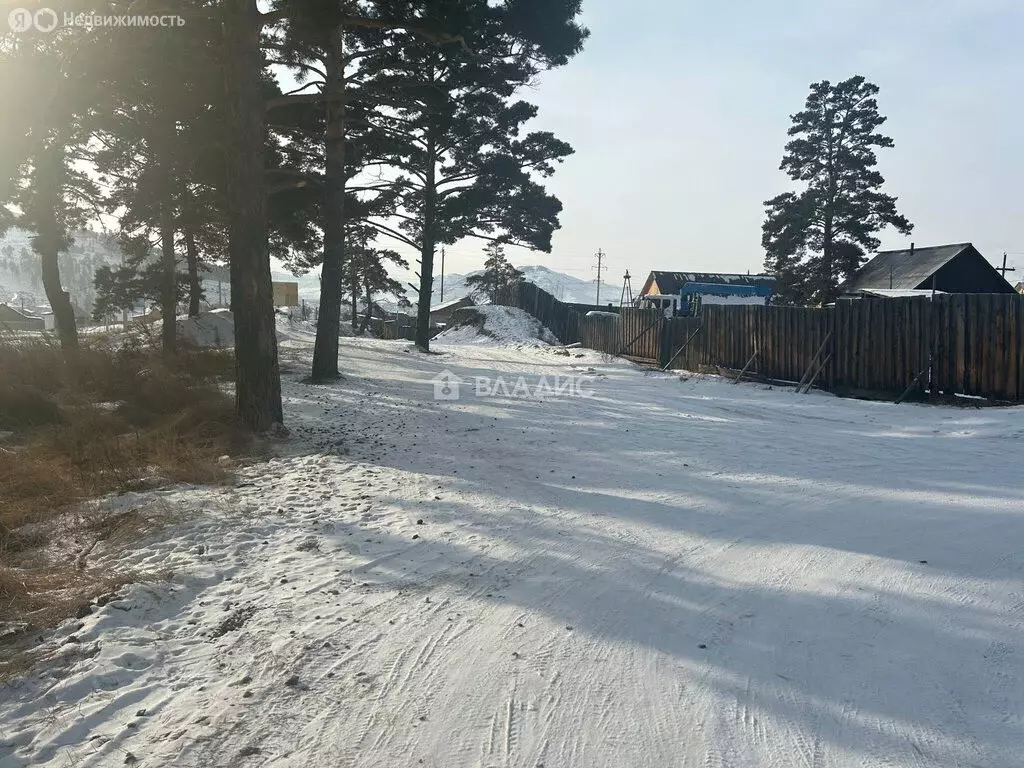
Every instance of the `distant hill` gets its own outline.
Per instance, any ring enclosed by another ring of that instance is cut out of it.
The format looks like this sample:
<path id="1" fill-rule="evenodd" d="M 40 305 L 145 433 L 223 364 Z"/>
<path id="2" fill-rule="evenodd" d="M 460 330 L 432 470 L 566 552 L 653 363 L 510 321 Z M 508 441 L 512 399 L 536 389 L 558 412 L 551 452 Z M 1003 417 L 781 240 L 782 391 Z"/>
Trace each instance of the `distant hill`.
<path id="1" fill-rule="evenodd" d="M 42 283 L 40 260 L 31 247 L 31 234 L 22 230 L 14 229 L 0 237 L 0 302 L 33 311 L 48 307 Z M 74 232 L 72 247 L 60 256 L 60 269 L 63 286 L 69 293 L 74 304 L 90 312 L 95 298 L 94 275 L 99 266 L 120 265 L 122 254 L 113 236 L 89 231 Z"/>
<path id="2" fill-rule="evenodd" d="M 540 265 L 519 267 L 528 281 L 537 285 L 560 300 L 569 303 L 594 303 L 596 292 L 596 284 L 591 281 L 582 280 Z M 446 275 L 444 282 L 444 300 L 449 301 L 466 295 L 470 292 L 466 285 L 466 278 L 481 272 L 477 271 L 466 275 L 456 274 Z M 440 279 L 435 277 L 434 292 L 431 305 L 442 304 L 440 292 Z M 604 295 L 610 297 L 610 293 L 606 294 L 602 289 Z"/>

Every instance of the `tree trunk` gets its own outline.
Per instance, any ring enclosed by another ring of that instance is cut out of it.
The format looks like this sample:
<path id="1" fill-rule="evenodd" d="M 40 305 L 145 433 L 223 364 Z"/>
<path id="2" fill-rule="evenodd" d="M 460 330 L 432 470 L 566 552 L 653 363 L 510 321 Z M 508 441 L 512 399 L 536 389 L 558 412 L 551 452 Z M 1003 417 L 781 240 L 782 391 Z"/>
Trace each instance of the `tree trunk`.
<path id="1" fill-rule="evenodd" d="M 245 423 L 260 432 L 283 420 L 283 415 L 266 218 L 266 189 L 264 176 L 265 110 L 261 89 L 263 59 L 260 44 L 261 22 L 255 0 L 225 0 L 225 67 L 226 95 L 229 107 L 228 131 L 231 140 L 227 158 L 227 195 L 231 296 L 235 335 L 236 371 L 236 410 Z"/>
<path id="2" fill-rule="evenodd" d="M 436 247 L 436 206 L 437 200 L 435 142 L 432 135 L 427 138 L 426 154 L 427 162 L 424 190 L 423 223 L 423 230 L 420 259 L 420 283 L 417 310 L 417 321 L 415 333 L 415 345 L 425 352 L 429 351 L 429 320 L 432 298 L 434 256 Z"/>
<path id="3" fill-rule="evenodd" d="M 200 312 L 200 304 L 203 292 L 199 274 L 199 254 L 194 231 L 189 228 L 185 234 L 186 254 L 189 284 L 189 301 L 188 316 L 193 318 L 198 316 Z"/>
<path id="4" fill-rule="evenodd" d="M 58 220 L 57 210 L 63 203 L 63 180 L 66 173 L 63 147 L 53 146 L 43 150 L 37 158 L 33 178 L 39 207 L 36 215 L 38 231 L 33 241 L 34 248 L 40 256 L 43 287 L 54 316 L 55 325 L 66 360 L 70 361 L 77 357 L 79 345 L 75 315 L 69 293 L 64 290 L 61 283 L 59 264 L 59 252 L 67 247 L 67 234 Z"/>
<path id="5" fill-rule="evenodd" d="M 345 252 L 345 144 L 344 61 L 343 28 L 339 26 L 331 34 L 331 48 L 325 63 L 327 107 L 327 121 L 325 143 L 325 193 L 323 219 L 323 257 L 321 287 L 320 310 L 313 356 L 312 375 L 313 380 L 327 380 L 339 377 L 338 359 Z"/>
<path id="6" fill-rule="evenodd" d="M 354 332 L 357 330 L 358 324 L 358 302 L 359 288 L 358 277 L 356 274 L 353 278 L 351 285 L 351 325 Z"/>
<path id="7" fill-rule="evenodd" d="M 835 284 L 833 277 L 834 269 L 834 244 L 833 218 L 831 213 L 826 212 L 823 230 L 822 261 L 817 294 L 817 299 L 822 306 L 832 300 Z"/>
<path id="8" fill-rule="evenodd" d="M 40 254 L 44 290 L 54 315 L 56 329 L 66 358 L 72 358 L 77 355 L 79 348 L 76 320 L 69 293 L 62 289 L 59 268 L 59 251 L 48 244 L 36 246 Z"/>
<path id="9" fill-rule="evenodd" d="M 161 261 L 162 267 L 161 293 L 162 333 L 162 345 L 164 353 L 169 355 L 174 353 L 176 349 L 177 283 L 177 267 L 174 243 L 175 233 L 174 216 L 170 199 L 165 195 L 160 204 Z"/>
<path id="10" fill-rule="evenodd" d="M 372 293 L 369 281 L 367 281 L 365 285 L 366 297 L 366 311 L 358 332 L 360 336 L 364 335 L 369 324 L 371 315 L 372 301 Z"/>

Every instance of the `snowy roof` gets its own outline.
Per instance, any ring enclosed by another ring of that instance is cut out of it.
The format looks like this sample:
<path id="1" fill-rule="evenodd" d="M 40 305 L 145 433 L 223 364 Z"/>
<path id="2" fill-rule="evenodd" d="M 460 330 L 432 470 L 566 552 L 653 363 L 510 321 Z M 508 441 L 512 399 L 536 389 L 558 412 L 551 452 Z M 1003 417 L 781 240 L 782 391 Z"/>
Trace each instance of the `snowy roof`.
<path id="1" fill-rule="evenodd" d="M 32 320 L 38 320 L 38 317 L 23 312 L 10 306 L 5 303 L 0 303 L 0 319 L 12 322 Z"/>
<path id="2" fill-rule="evenodd" d="M 854 293 L 883 298 L 906 298 L 922 296 L 930 297 L 933 291 L 929 289 L 893 289 L 871 288 L 863 288 L 850 291 Z M 934 291 L 937 294 L 943 294 L 943 291 Z"/>
<path id="3" fill-rule="evenodd" d="M 939 246 L 880 252 L 860 269 L 855 276 L 841 288 L 846 292 L 854 292 L 863 288 L 884 289 L 914 289 L 925 288 L 924 283 L 930 279 L 933 274 L 954 259 L 969 250 L 977 252 L 971 243 L 960 243 Z"/>
<path id="4" fill-rule="evenodd" d="M 468 295 L 439 304 L 435 305 L 429 309 L 431 313 L 455 307 L 470 306 L 474 306 L 474 301 Z"/>
<path id="5" fill-rule="evenodd" d="M 686 283 L 694 283 L 741 286 L 751 286 L 774 289 L 776 279 L 773 275 L 761 274 L 711 273 L 652 271 L 645 284 L 643 293 L 647 292 L 652 284 L 656 282 L 660 293 L 664 295 L 677 295 Z"/>

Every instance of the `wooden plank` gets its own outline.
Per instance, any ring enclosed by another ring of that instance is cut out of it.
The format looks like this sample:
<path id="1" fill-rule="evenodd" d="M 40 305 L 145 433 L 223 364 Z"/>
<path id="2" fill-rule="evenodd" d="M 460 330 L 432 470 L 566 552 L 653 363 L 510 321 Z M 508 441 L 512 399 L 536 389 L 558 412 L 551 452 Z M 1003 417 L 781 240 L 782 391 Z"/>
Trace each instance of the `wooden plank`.
<path id="1" fill-rule="evenodd" d="M 1016 400 L 1020 403 L 1024 402 L 1024 295 L 1016 300 L 1016 323 L 1017 331 L 1016 336 L 1017 342 L 1015 356 L 1016 354 L 1018 376 L 1017 377 L 1017 389 Z"/>

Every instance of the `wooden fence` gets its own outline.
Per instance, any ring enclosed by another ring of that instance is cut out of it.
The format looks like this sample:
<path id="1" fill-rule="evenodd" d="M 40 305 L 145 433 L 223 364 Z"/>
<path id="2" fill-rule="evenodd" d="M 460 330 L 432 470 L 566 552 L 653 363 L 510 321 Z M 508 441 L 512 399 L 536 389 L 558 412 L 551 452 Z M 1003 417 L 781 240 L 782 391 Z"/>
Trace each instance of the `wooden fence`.
<path id="1" fill-rule="evenodd" d="M 831 308 L 704 305 L 701 317 L 662 319 L 658 311 L 624 308 L 613 318 L 606 308 L 593 307 L 603 314 L 591 316 L 558 300 L 529 282 L 500 295 L 498 302 L 522 308 L 544 323 L 564 344 L 577 343 L 593 349 L 675 369 L 699 370 L 709 366 L 739 371 L 749 364 L 749 374 L 769 381 L 796 382 L 821 367 L 814 384 L 842 395 L 862 395 L 897 398 L 906 392 L 967 395 L 1008 402 L 1024 402 L 1024 296 L 984 294 L 939 294 L 934 297 L 841 301 Z"/>

